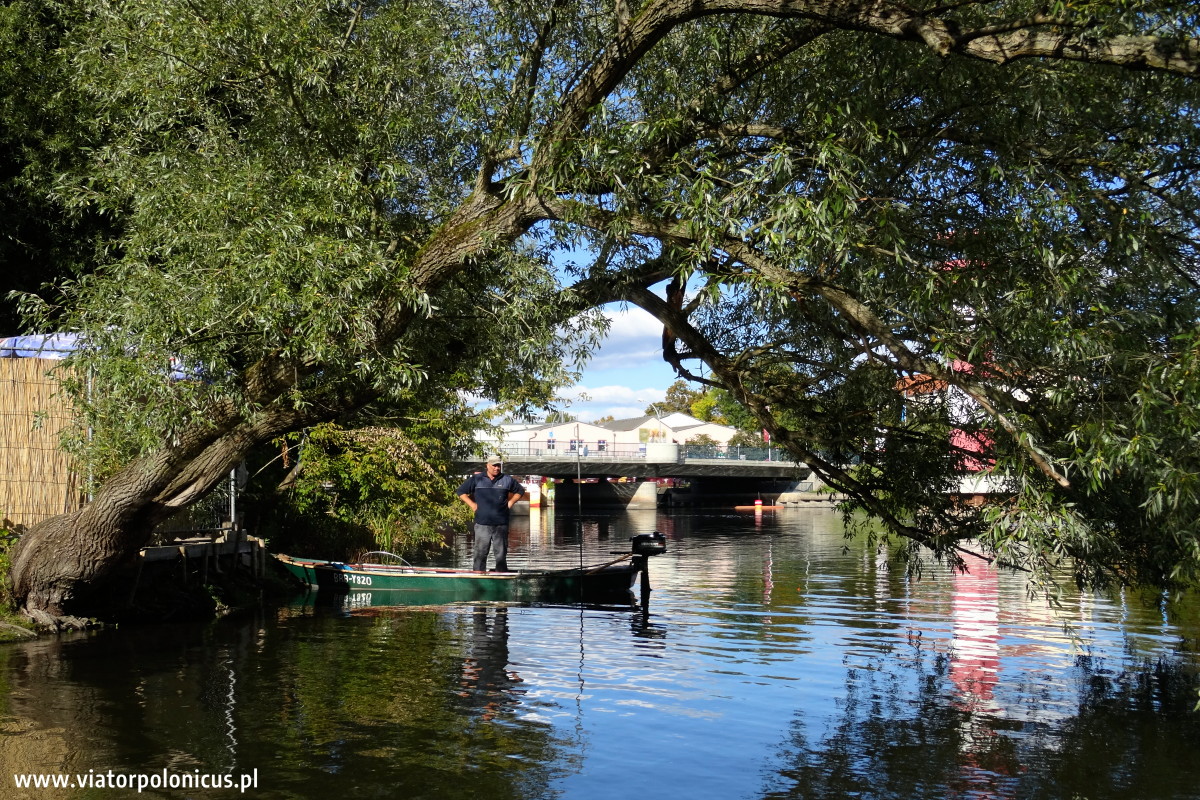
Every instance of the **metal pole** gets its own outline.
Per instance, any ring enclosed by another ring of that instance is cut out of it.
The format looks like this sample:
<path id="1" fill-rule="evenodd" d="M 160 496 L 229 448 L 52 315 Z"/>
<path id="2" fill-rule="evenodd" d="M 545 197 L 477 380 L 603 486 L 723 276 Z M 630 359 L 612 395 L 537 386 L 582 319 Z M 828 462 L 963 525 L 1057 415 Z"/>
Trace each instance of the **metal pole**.
<path id="1" fill-rule="evenodd" d="M 86 498 L 89 503 L 94 500 L 94 475 L 92 463 L 94 459 L 90 451 L 88 455 L 87 478 L 87 489 Z M 94 370 L 89 367 L 87 381 L 86 395 L 89 406 L 92 402 L 94 375 Z M 94 437 L 94 427 L 89 423 L 87 430 L 87 440 L 90 446 Z"/>
<path id="2" fill-rule="evenodd" d="M 581 458 L 577 440 L 576 452 L 577 458 L 577 526 L 579 558 L 579 564 L 581 571 L 583 567 L 583 545 L 582 522 L 582 492 L 581 469 Z M 581 591 L 582 589 L 582 579 L 581 581 Z"/>
<path id="3" fill-rule="evenodd" d="M 236 574 L 240 564 L 240 532 L 237 522 L 237 504 L 236 500 L 237 492 L 237 466 L 231 469 L 229 486 L 230 492 L 229 506 L 230 518 L 230 530 L 226 540 L 232 540 L 232 557 L 231 574 Z"/>
<path id="4" fill-rule="evenodd" d="M 229 481 L 230 494 L 229 503 L 230 525 L 231 529 L 236 529 L 236 497 L 237 489 L 236 466 L 231 470 Z"/>

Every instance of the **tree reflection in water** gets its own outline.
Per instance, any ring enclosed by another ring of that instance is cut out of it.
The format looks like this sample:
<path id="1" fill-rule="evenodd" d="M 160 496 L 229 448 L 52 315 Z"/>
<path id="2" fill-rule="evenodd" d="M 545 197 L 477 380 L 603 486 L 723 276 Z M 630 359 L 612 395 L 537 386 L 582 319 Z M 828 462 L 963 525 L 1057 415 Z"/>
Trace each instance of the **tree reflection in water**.
<path id="1" fill-rule="evenodd" d="M 779 759 L 785 765 L 771 780 L 763 798 L 951 798 L 969 800 L 1058 800 L 1070 798 L 1133 800 L 1200 797 L 1200 791 L 1177 766 L 1192 762 L 1199 743 L 1193 712 L 1195 677 L 1167 662 L 1114 674 L 1100 661 L 1081 654 L 1075 661 L 1080 701 L 1065 714 L 1035 686 L 1026 687 L 1008 708 L 997 695 L 1002 659 L 998 575 L 993 565 L 971 558 L 966 572 L 956 573 L 952 580 L 951 639 L 948 652 L 925 654 L 919 631 L 908 635 L 909 651 L 890 663 L 847 669 L 843 710 L 831 732 L 816 739 L 808 734 L 805 719 L 798 719 Z M 920 672 L 915 699 L 909 669 Z M 1009 645 L 1008 657 L 1022 656 L 1022 647 Z"/>
<path id="2" fill-rule="evenodd" d="M 358 797 L 413 797 L 511 799 L 545 796 L 562 759 L 550 727 L 519 718 L 520 678 L 508 668 L 508 609 L 492 607 L 471 609 L 357 609 L 352 612 L 282 610 L 276 619 L 227 621 L 212 625 L 106 632 L 98 636 L 36 642 L 11 650 L 4 666 L 9 689 L 5 729 L 34 728 L 63 738 L 62 747 L 26 749 L 3 760 L 12 773 L 162 772 L 236 773 L 259 769 L 259 798 Z M 212 790 L 203 796 L 212 800 L 238 796 Z"/>
<path id="3" fill-rule="evenodd" d="M 914 704 L 899 701 L 892 682 L 883 671 L 849 675 L 844 713 L 834 731 L 813 740 L 797 724 L 779 759 L 787 765 L 771 781 L 762 798 L 823 799 L 839 797 L 890 798 L 951 798 L 1053 800 L 1076 797 L 1139 800 L 1150 798 L 1195 798 L 1200 792 L 1180 766 L 1193 763 L 1197 747 L 1194 722 L 1178 711 L 1194 704 L 1190 681 L 1178 674 L 1164 674 L 1152 680 L 1112 681 L 1083 660 L 1079 666 L 1085 678 L 1078 715 L 1050 726 L 1031 722 L 1014 723 L 945 703 L 944 686 L 949 666 L 941 657 L 930 663 L 923 689 Z M 1143 710 L 1165 702 L 1178 710 L 1151 723 Z"/>

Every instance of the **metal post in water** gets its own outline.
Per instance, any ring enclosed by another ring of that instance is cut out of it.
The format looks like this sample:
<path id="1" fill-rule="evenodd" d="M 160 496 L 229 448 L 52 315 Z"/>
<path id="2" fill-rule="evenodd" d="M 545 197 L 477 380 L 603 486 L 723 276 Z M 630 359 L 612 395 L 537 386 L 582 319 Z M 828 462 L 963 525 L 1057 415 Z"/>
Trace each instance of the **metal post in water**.
<path id="1" fill-rule="evenodd" d="M 576 440 L 577 470 L 577 526 L 579 566 L 582 571 L 584 558 L 583 551 L 582 516 L 582 498 L 581 461 L 578 437 L 577 433 Z"/>
<path id="2" fill-rule="evenodd" d="M 230 524 L 230 535 L 226 538 L 232 540 L 232 548 L 233 552 L 231 572 L 235 575 L 240 565 L 240 533 L 237 523 L 237 505 L 236 501 L 237 491 L 237 466 L 230 471 L 229 484 L 230 497 L 229 502 Z"/>

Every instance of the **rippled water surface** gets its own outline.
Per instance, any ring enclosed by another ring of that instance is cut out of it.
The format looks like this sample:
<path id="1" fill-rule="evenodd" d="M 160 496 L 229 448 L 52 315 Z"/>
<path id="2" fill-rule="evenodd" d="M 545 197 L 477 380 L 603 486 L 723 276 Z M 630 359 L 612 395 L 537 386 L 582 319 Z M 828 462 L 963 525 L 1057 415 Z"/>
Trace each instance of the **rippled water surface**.
<path id="1" fill-rule="evenodd" d="M 513 566 L 572 565 L 603 560 L 636 533 L 665 532 L 669 550 L 652 561 L 654 592 L 646 608 L 488 606 L 336 608 L 303 600 L 256 616 L 206 625 L 120 631 L 1 647 L 0 797 L 137 797 L 124 789 L 8 790 L 14 773 L 258 774 L 249 796 L 267 798 L 721 798 L 1200 798 L 1200 716 L 1197 712 L 1197 616 L 1194 604 L 1170 611 L 1134 598 L 1069 594 L 1058 613 L 1027 597 L 1023 581 L 979 563 L 966 575 L 931 569 L 918 582 L 842 535 L 837 515 L 820 509 L 695 515 L 634 512 L 567 520 L 545 516 L 514 526 Z M 233 798 L 236 790 L 143 791 L 142 797 Z M 468 561 L 464 542 L 446 560 Z"/>

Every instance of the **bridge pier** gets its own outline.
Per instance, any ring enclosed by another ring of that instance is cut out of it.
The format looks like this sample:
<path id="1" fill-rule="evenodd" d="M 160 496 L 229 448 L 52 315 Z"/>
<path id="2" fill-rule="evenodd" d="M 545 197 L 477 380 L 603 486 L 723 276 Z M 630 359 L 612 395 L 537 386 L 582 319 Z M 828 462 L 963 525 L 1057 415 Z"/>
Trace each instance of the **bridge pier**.
<path id="1" fill-rule="evenodd" d="M 564 482 L 556 486 L 553 501 L 549 504 L 560 510 L 575 511 L 581 501 L 584 509 L 599 507 L 622 507 L 630 509 L 655 509 L 658 505 L 657 483 L 650 481 L 628 482 L 601 482 L 578 484 Z"/>
<path id="2" fill-rule="evenodd" d="M 647 481 L 636 483 L 636 489 L 625 506 L 630 509 L 654 509 L 658 507 L 658 485 L 654 482 Z"/>
<path id="3" fill-rule="evenodd" d="M 666 494 L 666 504 L 672 506 L 728 507 L 753 504 L 757 500 L 761 500 L 763 505 L 775 505 L 796 506 L 816 503 L 829 504 L 837 500 L 833 495 L 820 491 L 824 485 L 817 479 L 796 480 L 777 478 L 700 477 L 691 479 L 689 487 L 682 489 L 670 488 Z"/>

